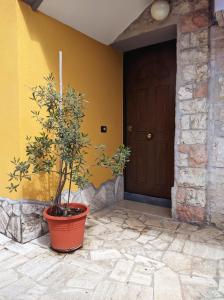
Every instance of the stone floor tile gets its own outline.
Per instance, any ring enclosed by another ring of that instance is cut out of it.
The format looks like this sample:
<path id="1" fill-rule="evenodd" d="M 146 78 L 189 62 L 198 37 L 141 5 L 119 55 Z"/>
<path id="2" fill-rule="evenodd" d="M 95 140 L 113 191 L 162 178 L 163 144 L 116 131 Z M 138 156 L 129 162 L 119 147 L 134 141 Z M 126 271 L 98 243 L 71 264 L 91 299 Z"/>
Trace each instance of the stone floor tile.
<path id="1" fill-rule="evenodd" d="M 40 246 L 41 247 L 45 248 L 49 248 L 50 244 L 50 239 L 49 234 L 45 234 L 47 235 L 44 235 L 32 241 L 32 243 Z"/>
<path id="2" fill-rule="evenodd" d="M 116 216 L 112 216 L 111 219 L 112 222 L 117 223 L 121 225 L 124 223 L 124 219 L 120 217 Z"/>
<path id="3" fill-rule="evenodd" d="M 127 254 L 132 255 L 135 257 L 138 255 L 140 255 L 145 256 L 146 254 L 146 252 L 144 248 L 140 246 L 136 246 L 132 247 L 126 247 L 122 249 L 122 254 L 123 252 Z"/>
<path id="4" fill-rule="evenodd" d="M 149 286 L 151 286 L 152 282 L 152 274 L 151 269 L 149 269 L 146 267 L 142 265 L 136 265 L 129 279 L 129 282 L 136 283 L 134 284 L 139 284 Z"/>
<path id="5" fill-rule="evenodd" d="M 125 229 L 119 236 L 118 240 L 123 240 L 123 239 L 127 240 L 129 239 L 136 240 L 140 235 L 140 233 L 130 229 Z"/>
<path id="6" fill-rule="evenodd" d="M 181 224 L 177 222 L 164 220 L 162 223 L 163 227 L 168 230 L 173 231 L 175 231 L 178 227 L 178 226 Z"/>
<path id="7" fill-rule="evenodd" d="M 214 245 L 203 243 L 199 243 L 190 241 L 186 241 L 183 251 L 186 255 L 187 254 L 194 256 L 197 256 L 202 258 L 219 260 L 220 259 L 224 259 L 224 248 L 216 245 Z"/>
<path id="8" fill-rule="evenodd" d="M 201 277 L 195 276 L 184 275 L 180 275 L 180 278 L 183 285 L 189 285 L 204 286 L 213 288 L 217 288 L 218 284 L 217 283 L 214 279 L 210 278 Z"/>
<path id="9" fill-rule="evenodd" d="M 4 262 L 0 262 L 0 270 L 5 270 L 18 267 L 19 266 L 23 264 L 28 261 L 28 258 L 24 256 L 20 255 L 14 255 L 13 257 L 7 258 L 9 259 L 2 261 Z"/>
<path id="10" fill-rule="evenodd" d="M 19 272 L 26 276 L 28 276 L 32 278 L 33 279 L 37 279 L 39 276 L 44 274 L 44 272 L 47 272 L 50 267 L 57 264 L 60 261 L 56 258 L 58 257 L 53 257 L 49 255 L 44 254 L 29 260 L 29 261 L 24 264 L 18 268 L 17 269 Z"/>
<path id="11" fill-rule="evenodd" d="M 190 274 L 191 272 L 191 264 L 192 258 L 189 256 L 185 255 L 181 253 L 171 252 L 172 251 L 167 251 L 164 255 L 162 261 L 164 263 L 171 269 L 176 272 L 186 274 Z"/>
<path id="12" fill-rule="evenodd" d="M 5 270 L 0 272 L 0 288 L 4 287 L 11 284 L 17 280 L 18 278 L 18 274 L 12 269 L 8 270 Z"/>
<path id="13" fill-rule="evenodd" d="M 91 259 L 94 260 L 104 260 L 117 259 L 121 257 L 121 253 L 118 250 L 114 249 L 104 249 L 102 250 L 94 250 L 90 252 Z"/>
<path id="14" fill-rule="evenodd" d="M 184 285 L 182 288 L 184 299 L 185 300 L 205 300 L 203 299 L 210 300 L 223 300 L 224 298 L 222 294 L 215 289 L 210 288 L 205 286 L 199 285 L 200 286 L 190 285 Z"/>
<path id="15" fill-rule="evenodd" d="M 222 235 L 223 232 L 220 230 L 214 227 L 208 227 L 201 229 L 190 234 L 190 240 L 198 242 L 206 242 L 217 237 L 217 236 Z"/>
<path id="16" fill-rule="evenodd" d="M 156 250 L 148 251 L 149 250 L 145 251 L 147 257 L 148 257 L 154 260 L 161 261 L 162 257 L 164 253 L 163 251 Z"/>
<path id="17" fill-rule="evenodd" d="M 97 285 L 103 279 L 103 275 L 99 274 L 95 272 L 86 271 L 80 268 L 76 268 L 76 270 L 72 277 L 67 281 L 66 285 L 67 287 L 78 288 L 94 290 Z"/>
<path id="18" fill-rule="evenodd" d="M 174 240 L 175 237 L 175 233 L 169 232 L 163 232 L 159 237 L 160 240 L 170 243 Z"/>
<path id="19" fill-rule="evenodd" d="M 41 286 L 28 277 L 24 277 L 6 287 L 0 290 L 0 296 L 2 296 L 6 298 L 4 299 L 11 300 L 35 300 L 39 299 L 41 295 L 42 295 L 46 292 L 47 288 Z"/>
<path id="20" fill-rule="evenodd" d="M 129 275 L 132 269 L 134 264 L 133 261 L 131 261 L 122 259 L 118 261 L 110 276 L 111 279 L 122 282 L 126 282 Z"/>
<path id="21" fill-rule="evenodd" d="M 169 243 L 159 238 L 156 239 L 149 242 L 149 244 L 153 246 L 155 249 L 162 250 L 166 250 L 168 248 L 169 244 Z"/>
<path id="22" fill-rule="evenodd" d="M 50 293 L 41 297 L 40 300 L 90 300 L 92 297 L 92 292 L 91 290 L 87 290 L 75 289 L 67 288 L 69 289 L 60 290 L 62 291 Z"/>
<path id="23" fill-rule="evenodd" d="M 187 238 L 187 236 L 183 234 L 178 233 L 173 241 L 170 245 L 168 249 L 168 250 L 172 251 L 181 252 L 183 249 L 185 242 Z"/>
<path id="24" fill-rule="evenodd" d="M 8 259 L 9 258 L 10 258 L 16 255 L 17 254 L 7 249 L 1 249 L 0 252 L 0 262 L 1 262 Z"/>
<path id="25" fill-rule="evenodd" d="M 162 221 L 160 217 L 159 217 L 152 216 L 148 217 L 146 221 L 143 223 L 146 225 L 156 227 L 163 228 L 163 226 Z"/>
<path id="26" fill-rule="evenodd" d="M 224 294 L 224 279 L 223 278 L 219 280 L 219 291 Z"/>
<path id="27" fill-rule="evenodd" d="M 129 228 L 133 228 L 135 229 L 139 228 L 140 229 L 144 229 L 145 226 L 144 223 L 134 217 L 132 217 L 125 220 L 126 225 L 127 224 Z"/>
<path id="28" fill-rule="evenodd" d="M 3 245 L 10 241 L 11 241 L 11 239 L 2 234 L 0 234 L 0 245 Z"/>
<path id="29" fill-rule="evenodd" d="M 108 230 L 106 226 L 107 225 L 102 224 L 98 224 L 96 225 L 91 227 L 87 229 L 87 232 L 86 232 L 88 236 L 94 235 L 92 236 L 98 236 L 107 232 Z"/>
<path id="30" fill-rule="evenodd" d="M 28 257 L 32 258 L 36 256 L 41 254 L 42 253 L 49 252 L 49 249 L 45 249 L 38 247 L 39 246 L 32 243 L 21 244 L 14 241 L 11 241 L 6 244 L 5 243 L 5 248 L 7 248 L 9 250 L 19 254 L 24 255 Z"/>
<path id="31" fill-rule="evenodd" d="M 95 291 L 91 300 L 126 300 L 124 299 L 131 300 L 153 300 L 153 288 L 149 287 L 127 283 L 114 282 L 107 280 L 102 282 L 97 286 L 97 287 Z"/>
<path id="32" fill-rule="evenodd" d="M 142 264 L 146 266 L 148 270 L 151 270 L 151 272 L 155 272 L 154 271 L 159 269 L 163 267 L 164 267 L 164 263 L 154 260 L 150 258 L 139 255 L 137 255 L 135 259 L 135 262 L 139 264 Z"/>
<path id="33" fill-rule="evenodd" d="M 182 300 L 181 289 L 181 287 L 178 275 L 170 269 L 166 267 L 155 272 L 154 277 L 154 299 L 159 300 L 165 300 L 163 299 L 172 300 Z"/>
<path id="34" fill-rule="evenodd" d="M 141 234 L 136 240 L 137 242 L 141 244 L 146 244 L 149 240 L 153 240 L 150 238 L 153 238 L 145 234 Z M 153 239 L 155 238 L 154 236 Z"/>
<path id="35" fill-rule="evenodd" d="M 199 228 L 198 226 L 185 223 L 181 223 L 179 227 L 177 228 L 177 232 L 187 234 L 197 231 Z"/>
<path id="36" fill-rule="evenodd" d="M 102 240 L 92 239 L 94 240 L 90 239 L 86 238 L 87 239 L 84 239 L 83 249 L 88 250 L 96 250 L 98 249 L 103 245 L 104 241 Z"/>
<path id="37" fill-rule="evenodd" d="M 213 260 L 204 259 L 202 258 L 198 258 L 194 257 L 192 260 L 192 274 L 193 276 L 208 277 L 216 277 L 217 273 L 217 268 L 218 264 L 217 261 Z"/>
<path id="38" fill-rule="evenodd" d="M 67 262 L 72 261 L 74 261 L 76 259 L 86 259 L 90 258 L 90 252 L 89 250 L 79 249 L 75 251 L 76 252 L 66 254 L 63 259 L 63 260 Z"/>
<path id="39" fill-rule="evenodd" d="M 101 274 L 105 274 L 104 275 L 110 272 L 113 268 L 115 264 L 113 260 L 102 260 L 98 262 L 99 261 L 93 261 L 86 259 L 81 259 L 83 258 L 75 259 L 69 261 L 70 265 L 75 266 L 87 271 L 94 272 Z M 63 260 L 63 264 L 65 261 L 66 260 Z"/>
<path id="40" fill-rule="evenodd" d="M 218 274 L 220 277 L 224 278 L 224 260 L 220 260 L 218 266 Z"/>

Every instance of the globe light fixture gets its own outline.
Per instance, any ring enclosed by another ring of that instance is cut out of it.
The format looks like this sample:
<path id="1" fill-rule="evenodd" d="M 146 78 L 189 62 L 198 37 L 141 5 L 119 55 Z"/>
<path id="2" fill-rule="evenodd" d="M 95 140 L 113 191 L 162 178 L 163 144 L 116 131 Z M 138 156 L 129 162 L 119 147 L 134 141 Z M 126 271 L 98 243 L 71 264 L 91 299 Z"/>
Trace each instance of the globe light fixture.
<path id="1" fill-rule="evenodd" d="M 151 14 L 154 20 L 155 19 L 157 21 L 161 21 L 165 20 L 168 16 L 170 11 L 170 7 L 169 3 L 165 0 L 157 0 L 152 4 L 151 9 Z"/>

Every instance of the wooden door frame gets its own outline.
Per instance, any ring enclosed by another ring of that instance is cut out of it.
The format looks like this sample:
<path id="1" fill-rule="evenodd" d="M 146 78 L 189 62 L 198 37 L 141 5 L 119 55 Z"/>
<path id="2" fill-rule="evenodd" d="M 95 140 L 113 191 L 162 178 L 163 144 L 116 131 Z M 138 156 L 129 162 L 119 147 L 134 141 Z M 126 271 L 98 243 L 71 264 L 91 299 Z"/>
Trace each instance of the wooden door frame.
<path id="1" fill-rule="evenodd" d="M 124 199 L 143 203 L 170 208 L 172 207 L 172 197 L 171 195 L 171 199 L 159 198 L 151 196 L 144 195 L 126 192 L 126 169 L 124 172 Z M 123 59 L 123 141 L 126 146 L 127 142 L 127 130 L 126 132 L 127 124 L 127 108 L 126 85 L 126 76 L 125 59 Z M 165 41 L 163 42 L 158 44 L 145 46 L 141 48 L 133 49 L 133 51 L 136 50 L 158 45 L 163 44 L 170 41 Z M 175 141 L 174 142 L 174 146 L 173 144 L 174 150 L 174 156 L 175 154 Z M 175 160 L 174 162 L 174 176 L 175 174 Z M 174 139 L 175 139 L 175 135 L 176 127 L 175 128 L 174 135 Z M 175 41 L 178 39 L 174 39 L 171 41 Z M 176 105 L 176 98 L 175 100 L 175 107 Z M 125 54 L 127 52 L 124 52 L 124 56 Z M 177 50 L 177 45 L 176 48 Z M 177 77 L 176 80 L 177 82 Z"/>

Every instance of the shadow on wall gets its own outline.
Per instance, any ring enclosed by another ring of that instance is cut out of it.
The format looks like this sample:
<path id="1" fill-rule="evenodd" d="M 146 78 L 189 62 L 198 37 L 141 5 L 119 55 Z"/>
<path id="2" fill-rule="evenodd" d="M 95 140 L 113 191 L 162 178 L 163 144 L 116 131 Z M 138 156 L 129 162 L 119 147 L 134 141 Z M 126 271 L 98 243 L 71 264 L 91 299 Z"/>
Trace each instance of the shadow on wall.
<path id="1" fill-rule="evenodd" d="M 52 72 L 58 83 L 58 50 L 63 49 L 63 76 L 64 86 L 70 84 L 87 95 L 89 102 L 86 109 L 86 119 L 83 125 L 83 131 L 88 132 L 93 145 L 102 144 L 108 145 L 108 152 L 111 154 L 122 141 L 122 56 L 110 47 L 106 46 L 39 12 L 33 12 L 29 6 L 19 0 L 19 16 L 18 18 L 19 34 L 20 78 L 20 102 L 22 118 L 21 116 L 21 157 L 23 157 L 25 152 L 25 136 L 39 134 L 38 126 L 32 118 L 30 112 L 33 108 L 31 101 L 27 101 L 30 96 L 30 89 L 27 87 L 32 87 L 43 82 L 43 77 Z M 22 188 L 24 199 L 47 200 L 54 195 L 55 188 L 57 184 L 57 180 L 56 176 L 50 177 L 44 175 L 42 176 L 36 176 L 32 183 L 26 182 Z M 110 178 L 111 175 L 108 170 L 99 170 L 92 166 L 93 180 L 93 184 L 97 186 L 106 180 Z M 99 129 L 101 124 L 106 124 L 110 129 L 109 135 L 100 133 Z M 88 162 L 91 166 L 95 159 L 94 151 L 90 149 L 88 157 Z"/>

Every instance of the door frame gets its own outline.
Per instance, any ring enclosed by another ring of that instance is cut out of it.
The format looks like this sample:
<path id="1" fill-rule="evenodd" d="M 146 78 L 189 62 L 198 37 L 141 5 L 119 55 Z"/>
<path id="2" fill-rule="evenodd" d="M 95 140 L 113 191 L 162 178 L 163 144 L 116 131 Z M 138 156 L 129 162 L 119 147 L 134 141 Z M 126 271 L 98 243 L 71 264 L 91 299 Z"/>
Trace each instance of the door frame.
<path id="1" fill-rule="evenodd" d="M 135 201 L 143 203 L 170 208 L 172 208 L 172 189 L 174 185 L 174 182 L 171 188 L 171 199 L 168 199 L 156 197 L 145 195 L 127 192 L 126 191 L 126 169 L 124 172 L 124 199 L 126 200 Z M 127 105 L 126 88 L 125 90 L 126 82 L 125 60 L 124 58 L 123 61 L 123 141 L 126 146 L 127 142 L 127 130 L 126 132 L 127 124 Z M 174 136 L 174 145 L 173 143 L 174 151 L 174 166 L 173 170 L 174 174 L 174 180 L 175 182 L 175 141 L 176 131 L 176 127 L 175 125 Z M 149 47 L 153 45 L 146 45 L 146 46 L 130 50 L 123 53 L 124 54 L 127 52 Z M 170 41 L 164 41 L 162 42 L 154 45 L 158 45 L 163 44 Z M 176 41 L 177 43 L 177 37 L 176 39 L 169 40 L 172 41 Z M 176 106 L 176 97 L 175 99 L 175 108 Z M 176 53 L 177 51 L 177 44 L 176 45 Z M 177 81 L 177 75 L 176 77 L 176 83 Z M 175 115 L 175 120 L 176 118 L 176 113 Z M 177 61 L 177 57 L 176 55 L 176 59 Z M 176 90 L 176 86 L 175 84 L 175 88 Z"/>

